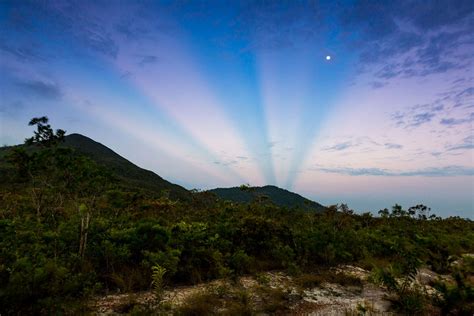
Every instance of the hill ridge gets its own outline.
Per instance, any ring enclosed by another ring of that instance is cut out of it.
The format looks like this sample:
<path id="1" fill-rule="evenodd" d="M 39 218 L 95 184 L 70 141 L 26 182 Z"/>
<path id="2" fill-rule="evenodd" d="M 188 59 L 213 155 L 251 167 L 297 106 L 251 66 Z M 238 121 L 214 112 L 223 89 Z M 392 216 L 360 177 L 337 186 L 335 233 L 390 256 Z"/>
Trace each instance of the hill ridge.
<path id="1" fill-rule="evenodd" d="M 72 133 L 64 136 L 64 142 L 61 146 L 72 148 L 77 152 L 90 158 L 98 164 L 112 172 L 117 179 L 121 181 L 121 184 L 128 188 L 135 189 L 141 189 L 156 194 L 165 191 L 169 191 L 169 197 L 173 199 L 190 200 L 192 195 L 190 191 L 183 187 L 168 181 L 152 171 L 140 167 L 105 145 L 87 136 L 77 133 Z M 215 194 L 220 198 L 224 200 L 229 200 L 240 203 L 249 203 L 260 197 L 268 197 L 275 205 L 289 208 L 298 207 L 310 210 L 322 211 L 325 207 L 318 203 L 306 198 L 299 194 L 271 184 L 258 187 L 250 187 L 245 191 L 241 187 L 219 188 L 206 190 Z M 10 148 L 15 148 L 25 146 L 24 144 L 17 145 L 0 148 L 0 162 L 4 159 L 6 154 Z M 7 172 L 7 165 L 0 163 L 0 175 Z"/>
<path id="2" fill-rule="evenodd" d="M 321 211 L 325 209 L 324 206 L 316 202 L 306 198 L 299 194 L 274 185 L 263 185 L 265 186 L 247 187 L 243 187 L 215 188 L 208 191 L 216 194 L 219 198 L 239 203 L 249 203 L 260 197 L 267 196 L 272 202 L 278 206 L 290 208 L 294 207 L 298 207 L 310 210 Z"/>
<path id="3" fill-rule="evenodd" d="M 84 135 L 77 133 L 73 133 L 65 136 L 64 146 L 71 147 L 80 153 L 88 156 L 101 165 L 113 171 L 121 179 L 133 186 L 143 188 L 151 191 L 158 192 L 166 190 L 170 191 L 170 197 L 184 199 L 189 198 L 190 192 L 186 189 L 176 184 L 169 182 L 154 172 L 140 167 L 101 143 L 94 140 Z"/>

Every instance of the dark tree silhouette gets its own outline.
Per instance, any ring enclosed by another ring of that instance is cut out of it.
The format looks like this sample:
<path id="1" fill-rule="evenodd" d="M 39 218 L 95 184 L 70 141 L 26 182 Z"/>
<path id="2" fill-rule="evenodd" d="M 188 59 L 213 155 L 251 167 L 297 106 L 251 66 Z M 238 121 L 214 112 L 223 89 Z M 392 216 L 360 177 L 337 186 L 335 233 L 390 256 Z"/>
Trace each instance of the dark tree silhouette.
<path id="1" fill-rule="evenodd" d="M 30 145 L 38 145 L 44 147 L 50 147 L 59 143 L 63 141 L 66 131 L 61 129 L 57 129 L 55 134 L 48 121 L 49 121 L 48 117 L 45 116 L 37 118 L 33 118 L 29 123 L 29 126 L 37 125 L 37 129 L 32 137 L 25 139 L 25 144 Z"/>

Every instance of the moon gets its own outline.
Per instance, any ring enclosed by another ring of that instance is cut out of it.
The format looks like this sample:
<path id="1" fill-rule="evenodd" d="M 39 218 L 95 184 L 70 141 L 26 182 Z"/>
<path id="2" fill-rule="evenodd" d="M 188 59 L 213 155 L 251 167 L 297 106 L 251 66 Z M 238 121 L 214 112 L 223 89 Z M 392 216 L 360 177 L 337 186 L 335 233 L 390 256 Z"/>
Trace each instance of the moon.
<path id="1" fill-rule="evenodd" d="M 328 61 L 331 60 L 331 56 L 329 55 L 328 55 L 324 58 Z"/>

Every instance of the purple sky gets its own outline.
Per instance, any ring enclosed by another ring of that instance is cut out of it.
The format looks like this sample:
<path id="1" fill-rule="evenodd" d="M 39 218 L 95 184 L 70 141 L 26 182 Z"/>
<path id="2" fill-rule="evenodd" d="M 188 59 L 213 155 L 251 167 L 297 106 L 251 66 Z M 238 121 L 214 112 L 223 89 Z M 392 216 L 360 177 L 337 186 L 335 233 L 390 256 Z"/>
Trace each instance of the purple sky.
<path id="1" fill-rule="evenodd" d="M 133 162 L 185 187 L 205 189 L 249 183 L 253 185 L 273 184 L 299 193 L 324 204 L 345 202 L 358 211 L 375 211 L 399 203 L 406 207 L 420 203 L 428 204 L 438 215 L 474 217 L 474 159 L 473 155 L 474 85 L 474 5 L 472 1 L 444 1 L 141 1 L 1 1 L 0 7 L 0 143 L 7 145 L 20 143 L 32 132 L 26 123 L 34 116 L 48 115 L 54 127 L 84 134 L 106 145 Z"/>

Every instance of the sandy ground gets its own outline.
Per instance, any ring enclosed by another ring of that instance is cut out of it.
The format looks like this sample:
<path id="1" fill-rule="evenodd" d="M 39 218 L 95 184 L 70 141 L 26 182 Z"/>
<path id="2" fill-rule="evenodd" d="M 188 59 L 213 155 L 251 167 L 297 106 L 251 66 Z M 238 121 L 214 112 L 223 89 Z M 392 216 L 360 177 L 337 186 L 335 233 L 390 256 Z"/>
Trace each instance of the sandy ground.
<path id="1" fill-rule="evenodd" d="M 364 310 L 366 315 L 394 315 L 390 310 L 390 303 L 387 299 L 389 294 L 386 289 L 368 282 L 369 271 L 354 266 L 344 265 L 334 269 L 336 273 L 342 273 L 354 276 L 362 280 L 362 286 L 343 286 L 332 283 L 323 283 L 314 288 L 304 289 L 295 285 L 293 278 L 282 272 L 270 272 L 262 273 L 258 279 L 252 276 L 241 277 L 237 283 L 226 280 L 216 280 L 212 282 L 191 286 L 176 287 L 166 290 L 162 301 L 172 308 L 178 307 L 192 295 L 221 287 L 232 290 L 234 286 L 249 292 L 253 305 L 258 305 L 260 301 L 258 289 L 264 287 L 283 290 L 295 299 L 289 301 L 289 309 L 284 315 L 361 315 Z M 96 315 L 121 315 L 121 307 L 132 302 L 136 304 L 147 304 L 152 306 L 156 301 L 152 292 L 140 292 L 138 293 L 109 295 L 97 298 L 91 302 L 92 313 Z M 417 278 L 417 282 L 425 287 L 428 292 L 433 290 L 427 285 L 430 281 L 442 277 L 427 269 L 420 269 Z M 261 279 L 266 280 L 263 285 Z"/>

